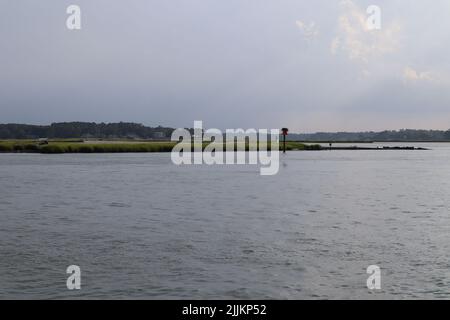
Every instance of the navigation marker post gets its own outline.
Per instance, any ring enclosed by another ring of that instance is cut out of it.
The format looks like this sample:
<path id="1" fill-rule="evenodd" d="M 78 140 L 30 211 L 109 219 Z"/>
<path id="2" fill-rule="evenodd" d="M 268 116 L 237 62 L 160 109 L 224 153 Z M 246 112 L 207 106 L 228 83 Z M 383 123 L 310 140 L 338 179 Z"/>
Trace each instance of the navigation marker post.
<path id="1" fill-rule="evenodd" d="M 288 134 L 289 129 L 287 128 L 282 128 L 281 131 L 282 131 L 283 139 L 283 153 L 286 153 L 286 137 Z"/>

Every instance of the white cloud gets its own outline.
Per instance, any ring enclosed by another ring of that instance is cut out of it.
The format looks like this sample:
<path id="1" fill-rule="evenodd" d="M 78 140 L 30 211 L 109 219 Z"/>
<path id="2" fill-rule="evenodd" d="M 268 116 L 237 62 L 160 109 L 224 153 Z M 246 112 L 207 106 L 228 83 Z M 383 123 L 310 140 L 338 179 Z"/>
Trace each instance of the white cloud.
<path id="1" fill-rule="evenodd" d="M 403 74 L 403 78 L 406 83 L 411 82 L 416 82 L 420 81 L 433 82 L 437 83 L 441 82 L 438 75 L 434 74 L 434 73 L 429 71 L 425 72 L 419 72 L 414 69 L 413 68 L 408 66 L 404 70 Z"/>
<path id="2" fill-rule="evenodd" d="M 312 21 L 308 23 L 308 24 L 300 20 L 297 20 L 296 23 L 297 26 L 301 32 L 304 38 L 309 41 L 315 38 L 319 35 L 319 32 L 315 22 Z"/>
<path id="3" fill-rule="evenodd" d="M 338 23 L 337 34 L 331 44 L 331 51 L 334 55 L 341 51 L 347 54 L 348 59 L 364 63 L 368 63 L 374 59 L 378 58 L 387 54 L 396 52 L 399 48 L 399 41 L 400 27 L 398 23 L 384 24 L 380 30 L 369 30 L 367 22 L 368 16 L 365 11 L 359 7 L 350 0 L 343 0 L 340 5 L 342 9 L 342 13 L 338 19 Z"/>
<path id="4" fill-rule="evenodd" d="M 352 0 L 343 0 L 340 5 L 342 11 L 338 18 L 338 22 L 337 31 L 330 44 L 330 50 L 332 55 L 342 54 L 356 65 L 360 72 L 361 79 L 370 78 L 378 78 L 382 79 L 393 78 L 402 81 L 406 85 L 416 83 L 435 85 L 450 85 L 450 78 L 446 72 L 435 67 L 428 66 L 425 70 L 418 71 L 410 66 L 415 64 L 407 50 L 408 46 L 401 46 L 401 40 L 407 39 L 408 30 L 403 34 L 402 29 L 396 20 L 386 21 L 383 18 L 383 7 L 381 7 L 381 17 L 383 21 L 381 29 L 370 30 L 367 21 L 370 15 L 366 11 L 366 7 L 360 7 Z M 439 70 L 439 73 L 431 70 Z"/>

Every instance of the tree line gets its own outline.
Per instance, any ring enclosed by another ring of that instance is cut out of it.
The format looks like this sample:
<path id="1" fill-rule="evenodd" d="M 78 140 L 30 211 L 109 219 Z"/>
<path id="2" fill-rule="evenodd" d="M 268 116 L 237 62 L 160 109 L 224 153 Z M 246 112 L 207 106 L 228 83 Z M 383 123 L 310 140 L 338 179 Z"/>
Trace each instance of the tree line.
<path id="1" fill-rule="evenodd" d="M 149 127 L 142 124 L 125 122 L 113 123 L 73 122 L 62 122 L 49 125 L 7 124 L 0 124 L 0 139 L 36 139 L 40 138 L 59 139 L 75 138 L 86 139 L 90 138 L 109 139 L 145 139 L 166 140 L 170 139 L 172 132 L 176 129 L 168 127 Z M 367 142 L 378 141 L 382 142 L 397 141 L 413 142 L 428 141 L 450 141 L 450 130 L 445 131 L 435 130 L 424 130 L 405 129 L 401 130 L 375 132 L 326 132 L 293 134 L 289 134 L 288 141 L 321 142 Z"/>
<path id="2" fill-rule="evenodd" d="M 80 122 L 64 122 L 62 123 L 53 123 L 49 125 L 5 124 L 0 124 L 0 139 L 27 139 L 48 138 L 52 139 L 77 138 L 94 138 L 113 139 L 117 138 L 138 139 L 169 139 L 174 129 L 160 126 L 156 127 L 148 127 L 141 124 L 124 122 L 116 123 L 102 123 Z"/>
<path id="3" fill-rule="evenodd" d="M 435 130 L 425 130 L 403 129 L 401 130 L 395 130 L 376 132 L 339 132 L 331 133 L 323 132 L 307 134 L 293 134 L 288 137 L 292 140 L 310 142 L 357 142 L 388 142 L 392 141 L 407 142 L 429 142 L 434 141 L 439 142 L 450 141 L 450 130 L 445 131 Z"/>

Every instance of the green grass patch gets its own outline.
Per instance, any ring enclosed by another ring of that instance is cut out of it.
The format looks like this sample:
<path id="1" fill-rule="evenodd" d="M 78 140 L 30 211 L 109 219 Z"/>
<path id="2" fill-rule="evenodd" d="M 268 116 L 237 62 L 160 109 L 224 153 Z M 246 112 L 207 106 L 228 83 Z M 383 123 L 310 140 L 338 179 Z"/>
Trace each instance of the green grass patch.
<path id="1" fill-rule="evenodd" d="M 29 152 L 49 154 L 74 153 L 134 153 L 157 152 L 171 152 L 177 142 L 165 141 L 166 142 L 156 141 L 139 142 L 133 141 L 101 142 L 84 143 L 82 140 L 70 139 L 65 140 L 51 141 L 45 145 L 39 145 L 36 141 L 28 140 L 8 140 L 0 141 L 0 152 Z M 322 150 L 321 145 L 309 145 L 298 142 L 290 142 L 286 143 L 286 150 Z M 253 145 L 251 149 L 247 142 L 245 148 L 247 150 L 259 150 L 259 144 Z M 209 142 L 203 142 L 203 148 L 209 145 Z M 280 142 L 280 150 L 283 150 L 283 144 Z M 224 151 L 226 150 L 227 144 L 224 142 Z M 271 148 L 270 141 L 267 149 Z M 234 149 L 237 150 L 236 144 Z M 191 147 L 193 151 L 193 145 Z"/>

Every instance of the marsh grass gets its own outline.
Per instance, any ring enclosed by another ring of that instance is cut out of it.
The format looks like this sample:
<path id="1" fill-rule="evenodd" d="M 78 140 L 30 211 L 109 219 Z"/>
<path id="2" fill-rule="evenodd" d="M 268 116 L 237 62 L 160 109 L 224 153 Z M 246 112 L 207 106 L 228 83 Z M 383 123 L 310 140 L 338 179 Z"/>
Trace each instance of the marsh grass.
<path id="1" fill-rule="evenodd" d="M 171 152 L 177 142 L 165 141 L 150 141 L 145 142 L 137 141 L 125 141 L 103 142 L 99 141 L 91 143 L 80 140 L 72 139 L 49 141 L 48 145 L 40 145 L 31 140 L 10 140 L 0 141 L 0 152 L 17 152 L 40 153 L 50 154 L 71 153 L 135 153 L 158 152 Z M 286 142 L 286 150 L 321 150 L 320 145 L 308 145 L 298 142 Z M 252 145 L 252 149 L 248 143 L 245 146 L 246 151 L 251 150 L 259 150 L 259 145 Z M 209 145 L 209 142 L 204 142 L 203 148 Z M 224 142 L 224 150 L 226 150 L 228 145 Z M 268 149 L 270 150 L 271 147 L 269 142 Z M 233 150 L 237 150 L 236 144 Z M 283 147 L 280 142 L 280 149 Z M 193 151 L 193 145 L 191 147 Z"/>

